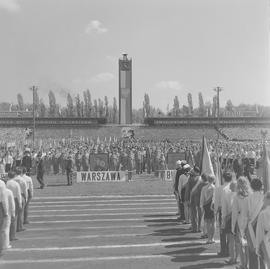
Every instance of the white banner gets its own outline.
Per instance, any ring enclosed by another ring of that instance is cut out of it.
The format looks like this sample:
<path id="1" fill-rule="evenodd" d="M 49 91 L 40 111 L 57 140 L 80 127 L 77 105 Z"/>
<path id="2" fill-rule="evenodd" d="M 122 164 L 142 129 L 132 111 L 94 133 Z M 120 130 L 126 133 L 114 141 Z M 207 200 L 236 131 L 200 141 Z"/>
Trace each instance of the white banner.
<path id="1" fill-rule="evenodd" d="M 177 170 L 164 170 L 165 174 L 165 181 L 170 181 L 174 180 L 175 175 L 175 171 Z M 160 175 L 164 172 L 161 171 L 159 175 L 162 176 Z"/>
<path id="2" fill-rule="evenodd" d="M 122 182 L 126 181 L 126 172 L 122 171 L 89 171 L 85 172 L 75 172 L 75 176 L 76 180 L 77 183 L 92 182 Z"/>

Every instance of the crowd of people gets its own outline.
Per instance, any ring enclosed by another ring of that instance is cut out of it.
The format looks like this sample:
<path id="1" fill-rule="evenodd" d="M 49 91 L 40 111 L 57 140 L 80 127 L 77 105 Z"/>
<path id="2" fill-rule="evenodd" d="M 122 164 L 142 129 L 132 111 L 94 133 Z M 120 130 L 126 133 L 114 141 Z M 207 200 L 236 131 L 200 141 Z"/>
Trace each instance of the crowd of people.
<path id="1" fill-rule="evenodd" d="M 165 174 L 161 172 L 170 168 L 168 157 L 168 153 L 184 153 L 189 164 L 195 165 L 199 166 L 201 155 L 201 142 L 197 141 L 181 140 L 177 142 L 171 142 L 167 140 L 159 141 L 147 141 L 139 139 L 108 139 L 103 141 L 90 139 L 75 138 L 71 139 L 65 139 L 49 141 L 43 141 L 43 144 L 38 147 L 34 150 L 30 150 L 29 145 L 19 148 L 15 146 L 9 147 L 2 147 L 0 154 L 0 173 L 6 173 L 12 168 L 23 165 L 33 174 L 35 174 L 42 170 L 44 172 L 39 174 L 39 181 L 43 181 L 41 174 L 50 175 L 66 174 L 70 171 L 88 171 L 92 170 L 127 171 L 132 171 L 137 174 L 147 173 L 149 174 L 153 173 L 157 176 Z M 209 146 L 215 170 L 215 159 L 219 158 L 223 167 L 231 167 L 239 174 L 243 168 L 248 176 L 260 161 L 262 148 L 261 142 L 230 142 L 222 140 L 218 142 L 214 140 L 209 140 Z M 106 166 L 100 168 L 92 164 L 90 156 L 102 153 L 108 155 Z M 133 173 L 129 173 L 131 178 Z M 44 187 L 42 183 L 40 187 Z"/>
<path id="2" fill-rule="evenodd" d="M 29 224 L 28 215 L 28 211 L 30 202 L 33 197 L 33 185 L 32 178 L 30 177 L 26 167 L 18 167 L 8 172 L 7 176 L 2 176 L 0 182 L 0 255 L 4 249 L 5 250 L 11 248 L 11 241 L 17 240 L 16 235 L 17 232 L 21 232 L 25 230 L 24 225 Z"/>
<path id="3" fill-rule="evenodd" d="M 269 268 L 269 257 L 263 252 L 261 247 L 265 237 L 270 241 L 270 194 L 269 190 L 264 189 L 263 180 L 256 175 L 253 175 L 249 178 L 242 173 L 238 174 L 227 168 L 222 172 L 222 185 L 216 184 L 217 180 L 214 174 L 209 174 L 201 173 L 199 166 L 191 167 L 185 160 L 179 161 L 175 164 L 177 165 L 174 183 L 174 192 L 177 202 L 179 219 L 180 223 L 186 224 L 190 224 L 190 232 L 195 233 L 201 233 L 201 238 L 206 238 L 206 244 L 211 244 L 215 243 L 214 237 L 216 230 L 219 226 L 220 250 L 217 256 L 229 258 L 224 262 L 229 265 L 237 265 L 236 268 L 241 269 L 246 269 Z"/>
<path id="4" fill-rule="evenodd" d="M 72 185 L 71 175 L 73 171 L 88 171 L 92 169 L 90 154 L 108 154 L 108 166 L 102 169 L 113 171 L 133 171 L 137 174 L 148 173 L 163 177 L 165 170 L 169 169 L 168 153 L 185 153 L 185 160 L 177 161 L 177 166 L 174 184 L 174 193 L 176 197 L 178 207 L 179 221 L 191 224 L 191 232 L 195 233 L 202 232 L 202 237 L 207 239 L 206 244 L 215 243 L 214 238 L 217 222 L 220 230 L 220 256 L 230 258 L 225 262 L 232 265 L 240 262 L 239 269 L 247 268 L 252 269 L 258 268 L 259 262 L 264 267 L 265 261 L 260 250 L 260 246 L 265 236 L 264 231 L 270 231 L 269 221 L 270 207 L 270 193 L 262 194 L 263 185 L 261 181 L 262 171 L 262 157 L 263 147 L 261 142 L 238 142 L 219 140 L 211 140 L 207 142 L 214 170 L 213 175 L 201 173 L 200 168 L 202 146 L 200 141 L 181 140 L 177 142 L 163 141 L 149 141 L 137 139 L 110 139 L 102 141 L 101 140 L 75 139 L 61 140 L 50 143 L 45 143 L 37 149 L 31 149 L 27 145 L 21 148 L 15 146 L 3 147 L 0 152 L 0 174 L 2 178 L 0 182 L 0 225 L 1 229 L 0 244 L 0 250 L 10 248 L 10 241 L 16 240 L 16 233 L 24 230 L 23 225 L 28 224 L 28 208 L 33 195 L 33 183 L 30 176 L 35 174 L 41 189 L 45 188 L 44 175 L 52 175 L 67 174 L 67 185 Z M 256 220 L 256 240 L 250 240 L 248 226 L 253 225 Z M 217 160 L 220 165 L 223 185 L 216 184 Z"/>

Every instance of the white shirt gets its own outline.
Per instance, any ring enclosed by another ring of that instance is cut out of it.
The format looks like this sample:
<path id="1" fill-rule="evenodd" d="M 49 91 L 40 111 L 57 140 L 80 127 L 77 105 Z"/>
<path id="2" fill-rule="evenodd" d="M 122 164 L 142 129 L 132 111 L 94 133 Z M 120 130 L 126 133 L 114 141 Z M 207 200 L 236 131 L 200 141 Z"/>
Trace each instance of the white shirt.
<path id="1" fill-rule="evenodd" d="M 201 191 L 200 202 L 200 207 L 203 208 L 203 207 L 207 201 L 211 198 L 211 195 L 213 198 L 213 194 L 215 190 L 215 188 L 214 184 L 210 184 L 208 183 L 207 185 L 203 187 Z"/>
<path id="2" fill-rule="evenodd" d="M 1 180 L 0 181 L 0 203 L 1 201 L 3 206 L 4 212 L 4 214 L 8 214 L 8 202 L 7 198 L 6 187 L 5 183 Z"/>
<path id="3" fill-rule="evenodd" d="M 32 178 L 28 176 L 25 174 L 22 176 L 25 181 L 26 181 L 27 185 L 27 190 L 29 190 L 31 194 L 31 197 L 33 197 L 33 183 Z"/>
<path id="4" fill-rule="evenodd" d="M 257 191 L 252 193 L 248 196 L 247 202 L 248 204 L 247 211 L 248 209 L 247 213 L 248 221 L 253 221 L 258 215 L 261 210 L 262 206 L 263 206 L 264 194 L 260 192 Z"/>
<path id="5" fill-rule="evenodd" d="M 246 214 L 248 205 L 247 201 L 248 197 L 243 197 L 239 195 L 236 195 L 233 200 L 232 207 L 232 232 L 236 231 L 235 230 L 236 224 L 238 224 L 239 230 L 241 235 L 244 236 L 245 230 L 247 226 L 247 223 L 248 219 Z"/>
<path id="6" fill-rule="evenodd" d="M 11 217 L 15 217 L 15 203 L 13 194 L 11 190 L 7 188 L 6 190 L 8 203 L 8 215 Z"/>
<path id="7" fill-rule="evenodd" d="M 18 175 L 13 179 L 18 183 L 19 183 L 19 184 L 21 188 L 21 193 L 24 194 L 26 200 L 28 199 L 27 184 L 26 180 L 22 177 L 23 176 Z"/>
<path id="8" fill-rule="evenodd" d="M 221 207 L 222 217 L 222 223 L 223 227 L 225 225 L 226 217 L 232 213 L 232 207 L 233 201 L 236 195 L 236 192 L 232 192 L 231 190 L 224 193 L 222 197 Z"/>
<path id="9" fill-rule="evenodd" d="M 221 209 L 221 203 L 222 195 L 224 188 L 229 188 L 229 186 L 230 182 L 225 182 L 224 184 L 220 186 L 215 188 L 214 194 L 213 196 L 214 210 L 216 214 L 218 210 L 220 207 Z"/>
<path id="10" fill-rule="evenodd" d="M 188 176 L 185 175 L 185 174 L 181 174 L 183 175 L 180 175 L 179 179 L 179 183 L 178 188 L 180 195 L 181 193 L 182 188 L 184 188 L 188 181 Z"/>
<path id="11" fill-rule="evenodd" d="M 268 205 L 267 207 L 260 212 L 257 223 L 256 232 L 256 253 L 259 253 L 259 249 L 262 242 L 267 235 L 268 239 L 270 236 L 270 232 L 269 234 L 270 228 L 270 206 Z"/>
<path id="12" fill-rule="evenodd" d="M 14 180 L 13 179 L 9 179 L 7 182 L 7 188 L 9 188 L 12 192 L 15 200 L 16 199 L 17 199 L 19 204 L 20 208 L 22 207 L 22 202 L 21 189 L 19 183 L 18 183 Z"/>

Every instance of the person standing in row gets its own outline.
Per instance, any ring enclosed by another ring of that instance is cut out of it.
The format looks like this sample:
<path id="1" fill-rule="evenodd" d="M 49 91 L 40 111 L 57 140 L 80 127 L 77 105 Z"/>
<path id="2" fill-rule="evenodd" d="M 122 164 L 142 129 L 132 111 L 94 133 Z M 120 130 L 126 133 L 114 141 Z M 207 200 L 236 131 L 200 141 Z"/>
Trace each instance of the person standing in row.
<path id="1" fill-rule="evenodd" d="M 67 185 L 72 185 L 72 176 L 73 166 L 73 162 L 71 153 L 69 153 L 69 154 L 66 161 L 66 171 L 67 181 Z"/>
<path id="2" fill-rule="evenodd" d="M 224 192 L 226 192 L 230 190 L 230 184 L 232 180 L 232 174 L 226 170 L 223 174 L 223 176 L 224 184 L 215 188 L 214 194 L 212 207 L 214 208 L 215 215 L 216 215 L 218 219 L 219 227 L 221 227 L 222 223 L 222 206 L 221 201 L 224 194 Z M 220 228 L 220 251 L 217 256 L 224 257 L 228 257 L 229 253 L 228 248 L 228 239 L 227 234 L 224 230 Z"/>
<path id="3" fill-rule="evenodd" d="M 248 202 L 246 216 L 248 220 L 248 229 L 252 228 L 254 232 L 254 227 L 256 227 L 257 222 L 260 211 L 261 212 L 264 202 L 264 196 L 262 190 L 262 185 L 263 187 L 262 181 L 258 178 L 253 178 L 251 181 L 251 187 L 253 191 L 247 198 Z M 260 256 L 259 259 L 256 254 L 255 246 L 255 242 L 248 242 L 249 265 L 249 269 L 259 269 L 257 268 L 263 269 L 264 267 L 263 261 Z"/>
<path id="4" fill-rule="evenodd" d="M 44 166 L 44 162 L 42 157 L 42 153 L 40 151 L 37 156 L 37 181 L 38 181 L 40 185 L 40 189 L 43 189 L 45 187 L 44 178 L 43 179 L 45 170 Z"/>
<path id="5" fill-rule="evenodd" d="M 181 219 L 179 220 L 183 220 L 183 224 L 190 224 L 190 209 L 188 204 L 186 200 L 185 199 L 186 186 L 187 186 L 189 175 L 191 168 L 189 164 L 185 164 L 185 162 L 183 162 L 183 174 L 180 175 L 179 181 L 179 185 L 178 189 L 180 196 L 180 201 Z"/>
<path id="6" fill-rule="evenodd" d="M 222 229 L 222 233 L 226 235 L 226 237 L 228 240 L 228 245 L 229 259 L 225 261 L 226 264 L 231 265 L 235 264 L 237 263 L 238 251 L 236 244 L 235 235 L 233 235 L 231 231 L 232 213 L 232 204 L 234 199 L 236 195 L 237 182 L 236 181 L 232 181 L 229 186 L 229 190 L 225 192 L 222 196 L 221 203 L 221 212 L 222 220 L 220 229 Z"/>
<path id="7" fill-rule="evenodd" d="M 181 200 L 179 190 L 179 181 L 180 177 L 184 172 L 182 165 L 182 161 L 178 160 L 176 163 L 176 172 L 174 181 L 173 186 L 173 191 L 176 199 L 177 205 L 178 210 L 177 215 L 179 215 L 179 220 L 183 220 L 184 218 L 184 210 L 182 208 L 181 204 Z"/>
<path id="8" fill-rule="evenodd" d="M 4 244 L 4 234 L 5 230 L 4 230 L 8 215 L 8 202 L 6 192 L 6 187 L 5 183 L 1 180 L 0 181 L 0 255 L 5 247 Z"/>
<path id="9" fill-rule="evenodd" d="M 30 154 L 30 149 L 25 149 L 24 155 L 22 159 L 22 166 L 26 168 L 26 175 L 29 176 L 30 176 L 30 174 L 32 166 L 32 160 Z"/>
<path id="10" fill-rule="evenodd" d="M 15 205 L 14 198 L 13 194 L 11 190 L 7 188 L 5 188 L 6 195 L 7 199 L 7 216 L 8 217 L 4 218 L 4 222 L 2 232 L 2 238 L 3 242 L 2 243 L 3 249 L 7 249 L 11 248 L 10 241 L 10 232 L 11 222 L 14 221 L 15 217 Z M 6 184 L 6 180 L 2 180 L 5 182 Z"/>
<path id="11" fill-rule="evenodd" d="M 14 180 L 15 176 L 15 173 L 12 171 L 11 170 L 8 174 L 8 180 L 6 184 L 7 188 L 11 190 L 13 194 L 15 206 L 15 218 L 13 218 L 11 219 L 10 232 L 10 241 L 17 240 L 17 238 L 15 237 L 17 225 L 18 214 L 22 207 L 22 203 L 21 190 L 20 185 Z"/>
<path id="12" fill-rule="evenodd" d="M 32 179 L 31 177 L 27 175 L 27 168 L 23 167 L 22 170 L 22 177 L 25 181 L 27 185 L 27 197 L 25 206 L 24 211 L 24 215 L 23 224 L 29 224 L 28 216 L 28 212 L 29 204 L 33 197 L 33 184 Z"/>
<path id="13" fill-rule="evenodd" d="M 261 258 L 263 258 L 265 269 L 269 269 L 270 267 L 269 257 L 262 252 L 262 245 L 263 241 L 267 244 L 268 249 L 269 248 L 270 242 L 270 221 L 269 223 L 270 215 L 270 193 L 269 191 L 265 193 L 264 199 L 264 203 L 262 209 L 262 210 L 259 214 L 257 223 L 256 232 L 256 251 L 257 255 Z"/>
<path id="14" fill-rule="evenodd" d="M 20 209 L 18 213 L 17 226 L 17 232 L 19 232 L 25 230 L 23 227 L 24 217 L 24 211 L 26 202 L 28 198 L 27 184 L 25 180 L 22 176 L 22 172 L 21 168 L 17 167 L 16 170 L 16 176 L 14 179 L 20 186 L 21 191 L 22 203 L 21 209 Z"/>
<path id="15" fill-rule="evenodd" d="M 232 229 L 231 227 L 232 232 L 236 237 L 236 244 L 240 257 L 240 264 L 239 269 L 246 269 L 248 261 L 248 255 L 247 242 L 245 233 L 247 226 L 247 222 L 248 220 L 246 215 L 248 203 L 248 197 L 251 192 L 248 179 L 242 176 L 240 176 L 237 181 L 237 193 L 235 197 L 232 204 Z"/>
<path id="16" fill-rule="evenodd" d="M 204 219 L 206 227 L 208 239 L 206 243 L 209 244 L 215 243 L 214 239 L 215 227 L 215 219 L 214 210 L 212 210 L 211 206 L 213 198 L 214 189 L 215 189 L 214 183 L 216 179 L 214 175 L 210 175 L 208 176 L 207 177 L 207 185 L 206 185 L 201 189 L 201 193 L 200 202 L 201 211 L 204 212 Z"/>

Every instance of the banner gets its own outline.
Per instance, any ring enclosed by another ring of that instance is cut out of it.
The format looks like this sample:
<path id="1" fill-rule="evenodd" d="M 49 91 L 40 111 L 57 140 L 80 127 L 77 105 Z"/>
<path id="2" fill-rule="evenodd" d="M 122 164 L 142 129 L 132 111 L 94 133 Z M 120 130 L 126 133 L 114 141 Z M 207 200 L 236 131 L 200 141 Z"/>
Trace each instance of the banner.
<path id="1" fill-rule="evenodd" d="M 86 172 L 76 172 L 74 173 L 75 179 L 77 183 L 92 182 L 122 182 L 126 181 L 126 175 L 125 171 L 90 171 Z"/>
<path id="2" fill-rule="evenodd" d="M 174 179 L 176 170 L 167 170 L 163 171 L 165 172 L 165 181 L 173 181 Z"/>
<path id="3" fill-rule="evenodd" d="M 99 153 L 95 154 L 90 154 L 89 158 L 90 160 L 90 170 L 93 171 L 105 171 L 109 169 L 109 157 L 107 153 Z"/>
<path id="4" fill-rule="evenodd" d="M 167 155 L 167 160 L 168 168 L 169 170 L 173 170 L 176 169 L 176 162 L 179 160 L 186 160 L 186 153 L 184 152 L 169 152 Z"/>

